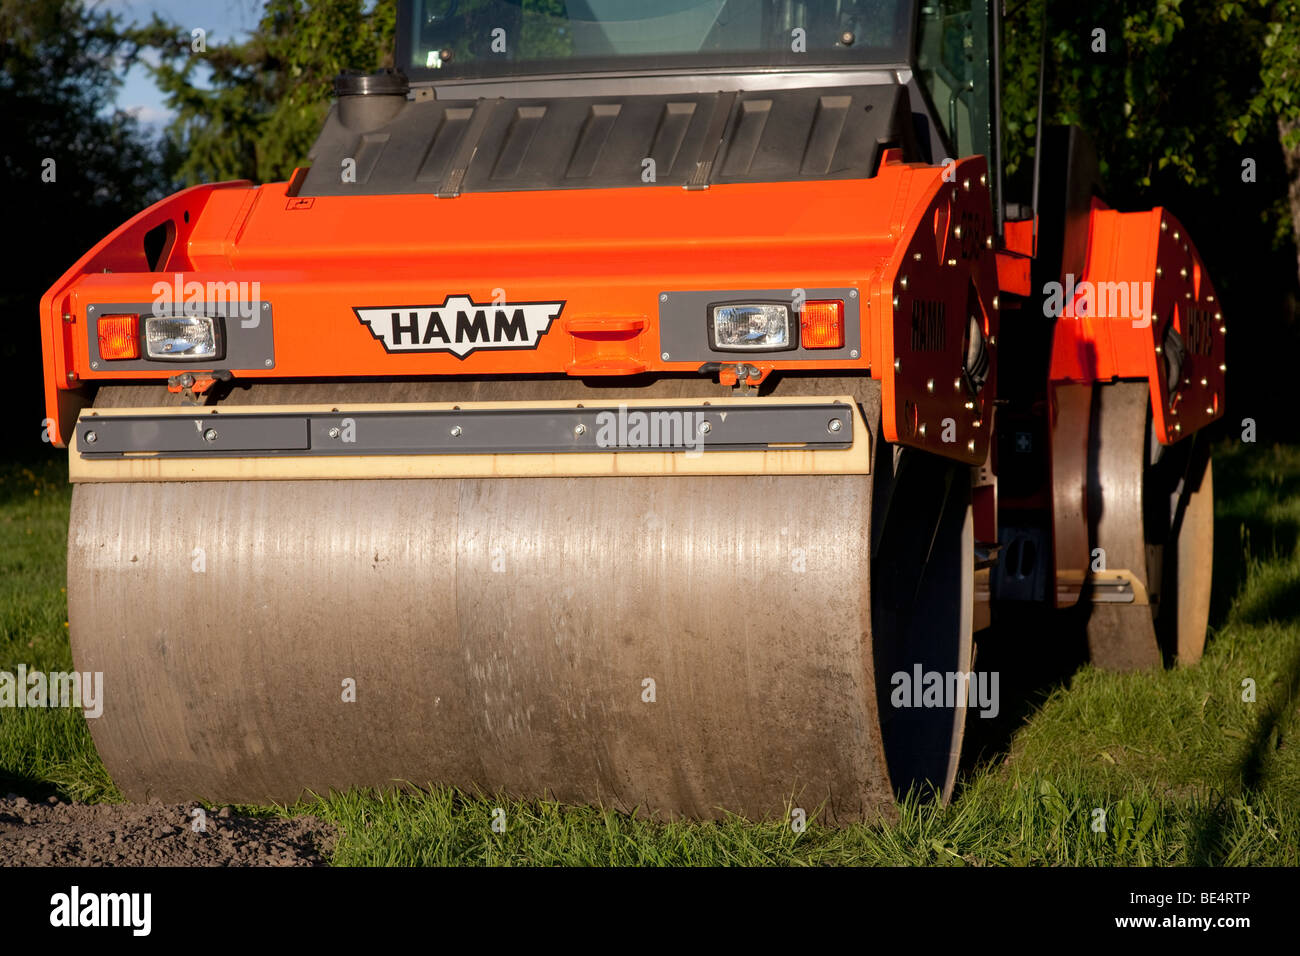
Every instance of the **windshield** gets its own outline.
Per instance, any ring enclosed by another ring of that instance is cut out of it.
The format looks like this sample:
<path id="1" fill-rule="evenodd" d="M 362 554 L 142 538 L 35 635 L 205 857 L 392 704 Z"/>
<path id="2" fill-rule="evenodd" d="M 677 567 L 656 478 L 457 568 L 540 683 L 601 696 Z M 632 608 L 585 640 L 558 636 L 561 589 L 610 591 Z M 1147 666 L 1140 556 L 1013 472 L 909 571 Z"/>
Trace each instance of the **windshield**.
<path id="1" fill-rule="evenodd" d="M 906 61 L 911 0 L 512 0 L 415 0 L 403 4 L 398 39 L 398 61 L 411 76 L 474 77 L 500 75 L 701 66 L 784 66 L 900 62 Z"/>

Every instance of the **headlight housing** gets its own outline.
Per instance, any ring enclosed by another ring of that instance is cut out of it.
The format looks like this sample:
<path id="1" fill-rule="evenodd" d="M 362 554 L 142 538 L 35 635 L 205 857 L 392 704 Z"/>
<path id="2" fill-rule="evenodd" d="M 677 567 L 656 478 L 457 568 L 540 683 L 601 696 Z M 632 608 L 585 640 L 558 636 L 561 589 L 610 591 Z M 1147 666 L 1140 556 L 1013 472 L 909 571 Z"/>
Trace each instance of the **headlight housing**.
<path id="1" fill-rule="evenodd" d="M 145 338 L 146 354 L 149 359 L 184 361 L 210 361 L 220 359 L 223 353 L 223 340 L 220 320 L 213 316 L 151 316 L 145 318 Z"/>
<path id="2" fill-rule="evenodd" d="M 709 326 L 710 347 L 715 351 L 764 352 L 791 350 L 797 347 L 797 333 L 795 324 L 792 320 L 790 307 L 783 303 L 750 303 L 715 304 L 710 307 Z"/>

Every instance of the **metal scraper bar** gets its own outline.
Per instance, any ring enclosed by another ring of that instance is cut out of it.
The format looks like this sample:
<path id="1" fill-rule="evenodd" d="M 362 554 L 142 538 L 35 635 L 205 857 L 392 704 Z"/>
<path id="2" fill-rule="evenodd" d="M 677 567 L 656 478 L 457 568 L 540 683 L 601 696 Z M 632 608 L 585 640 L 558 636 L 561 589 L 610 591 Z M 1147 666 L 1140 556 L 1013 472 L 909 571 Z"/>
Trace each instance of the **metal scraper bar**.
<path id="1" fill-rule="evenodd" d="M 854 414 L 844 403 L 736 405 L 651 405 L 565 408 L 465 409 L 395 411 L 235 413 L 206 411 L 190 415 L 127 415 L 83 418 L 76 426 L 77 448 L 85 459 L 107 459 L 138 455 L 193 458 L 221 457 L 449 454 L 538 454 L 682 450 L 703 451 L 845 449 L 853 444 Z"/>

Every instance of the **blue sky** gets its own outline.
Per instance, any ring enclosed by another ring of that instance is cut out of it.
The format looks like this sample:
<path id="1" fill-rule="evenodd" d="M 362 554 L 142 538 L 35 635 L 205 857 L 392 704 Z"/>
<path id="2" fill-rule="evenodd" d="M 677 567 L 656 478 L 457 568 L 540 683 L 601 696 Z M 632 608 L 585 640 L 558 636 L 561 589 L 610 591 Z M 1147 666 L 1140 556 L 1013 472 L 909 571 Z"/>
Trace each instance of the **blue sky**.
<path id="1" fill-rule="evenodd" d="M 225 41 L 243 36 L 257 25 L 263 0 L 89 0 L 89 5 L 98 9 L 113 11 L 127 21 L 146 23 L 155 12 L 176 23 L 187 31 L 200 27 L 204 29 L 209 43 Z M 164 124 L 170 117 L 160 94 L 144 68 L 138 66 L 129 71 L 118 94 L 118 107 L 136 112 L 142 122 L 152 125 Z"/>

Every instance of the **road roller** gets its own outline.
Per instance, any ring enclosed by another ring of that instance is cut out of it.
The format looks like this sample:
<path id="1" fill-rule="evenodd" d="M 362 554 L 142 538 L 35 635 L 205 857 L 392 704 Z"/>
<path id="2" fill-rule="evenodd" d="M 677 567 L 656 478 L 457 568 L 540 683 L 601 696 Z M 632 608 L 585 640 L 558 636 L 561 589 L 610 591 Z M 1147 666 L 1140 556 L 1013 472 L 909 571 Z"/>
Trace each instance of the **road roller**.
<path id="1" fill-rule="evenodd" d="M 544 2 L 400 2 L 393 69 L 344 73 L 309 160 L 285 182 L 197 184 L 142 211 L 85 254 L 40 300 L 47 432 L 69 455 L 68 606 L 75 667 L 104 674 L 105 710 L 89 727 L 106 767 L 127 798 L 281 804 L 350 787 L 438 786 L 692 818 L 786 819 L 794 807 L 833 823 L 894 817 L 899 795 L 952 796 L 966 723 L 997 714 L 998 675 L 980 672 L 974 639 L 1008 607 L 1034 605 L 1083 617 L 1094 664 L 1124 670 L 1196 661 L 1205 639 L 1213 511 L 1209 456 L 1196 434 L 1222 414 L 1224 323 L 1209 275 L 1184 227 L 1164 208 L 1122 213 L 1105 204 L 1092 148 L 1080 129 L 1040 129 L 1032 196 L 1011 196 L 1000 159 L 1000 5 L 982 0 L 597 0 Z"/>

